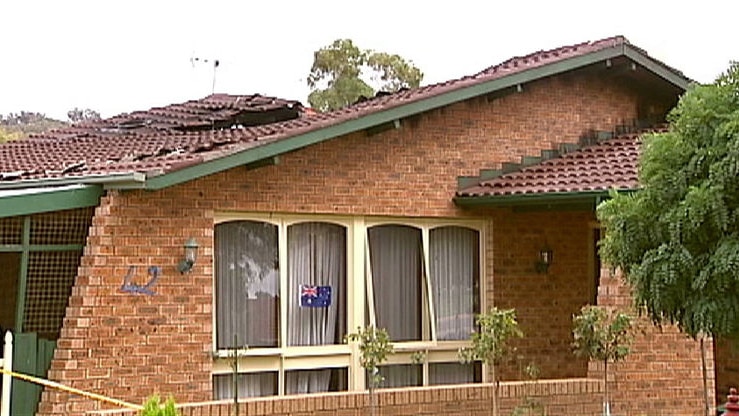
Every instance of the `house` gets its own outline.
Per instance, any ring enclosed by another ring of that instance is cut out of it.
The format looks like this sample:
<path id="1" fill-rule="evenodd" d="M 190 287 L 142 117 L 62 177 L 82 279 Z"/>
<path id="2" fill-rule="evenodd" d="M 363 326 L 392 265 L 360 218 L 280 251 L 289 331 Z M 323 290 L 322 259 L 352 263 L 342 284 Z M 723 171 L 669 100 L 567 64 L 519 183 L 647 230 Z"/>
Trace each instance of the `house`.
<path id="1" fill-rule="evenodd" d="M 356 347 L 342 343 L 344 335 L 370 323 L 387 329 L 397 349 L 381 372 L 386 379 L 380 402 L 395 414 L 468 414 L 485 410 L 491 390 L 487 368 L 459 363 L 457 353 L 473 328 L 473 315 L 493 305 L 516 309 L 525 337 L 517 344 L 519 360 L 501 369 L 503 406 L 510 410 L 521 398 L 520 363 L 535 363 L 542 371 L 536 392 L 551 414 L 597 414 L 600 410 L 600 366 L 571 355 L 571 316 L 588 303 L 629 307 L 629 289 L 599 263 L 595 247 L 600 232 L 593 209 L 612 189 L 635 190 L 640 131 L 659 125 L 692 81 L 619 36 L 516 57 L 470 76 L 378 97 L 324 115 L 308 111 L 297 102 L 256 95 L 221 95 L 95 121 L 0 146 L 0 287 L 7 300 L 0 305 L 0 325 L 20 335 L 34 333 L 19 355 L 53 342 L 36 372 L 58 382 L 138 404 L 154 392 L 175 395 L 191 415 L 224 414 L 234 397 L 256 397 L 243 404 L 248 414 L 362 414 L 365 382 Z M 704 393 L 714 394 L 713 348 L 709 341 L 707 386 L 702 382 L 700 345 L 670 328 L 648 328 L 637 339 L 630 359 L 616 367 L 613 409 L 620 414 L 703 414 Z M 86 415 L 112 406 L 48 389 L 40 397 L 38 415 Z"/>

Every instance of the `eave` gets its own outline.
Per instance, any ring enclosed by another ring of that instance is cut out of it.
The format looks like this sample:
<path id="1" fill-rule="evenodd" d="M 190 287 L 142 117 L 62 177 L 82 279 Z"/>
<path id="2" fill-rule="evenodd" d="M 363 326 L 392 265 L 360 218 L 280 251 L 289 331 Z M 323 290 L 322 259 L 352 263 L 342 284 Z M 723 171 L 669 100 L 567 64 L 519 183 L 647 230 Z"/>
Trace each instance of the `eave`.
<path id="1" fill-rule="evenodd" d="M 10 217 L 79 208 L 97 206 L 103 191 L 102 187 L 98 185 L 84 185 L 78 184 L 48 188 L 36 188 L 0 191 L 0 218 Z"/>
<path id="2" fill-rule="evenodd" d="M 606 199 L 610 198 L 610 190 L 599 190 L 597 191 L 585 191 L 538 193 L 524 194 L 498 195 L 468 196 L 458 196 L 453 198 L 454 203 L 459 206 L 467 208 L 498 207 L 528 208 L 537 209 L 593 209 L 601 202 Z M 630 193 L 636 191 L 635 189 L 620 189 L 615 192 L 622 193 Z"/>

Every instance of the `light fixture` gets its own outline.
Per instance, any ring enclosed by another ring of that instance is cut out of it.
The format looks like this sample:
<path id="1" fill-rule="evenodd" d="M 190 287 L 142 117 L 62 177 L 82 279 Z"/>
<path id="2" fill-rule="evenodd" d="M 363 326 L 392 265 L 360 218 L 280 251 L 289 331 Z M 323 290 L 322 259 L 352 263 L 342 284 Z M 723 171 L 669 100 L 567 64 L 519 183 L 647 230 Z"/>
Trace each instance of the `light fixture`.
<path id="1" fill-rule="evenodd" d="M 193 238 L 189 238 L 184 244 L 184 258 L 178 263 L 178 269 L 182 275 L 183 274 L 190 272 L 197 259 L 197 251 L 199 247 L 197 241 Z"/>
<path id="2" fill-rule="evenodd" d="M 553 258 L 553 251 L 548 247 L 540 250 L 539 253 L 538 258 L 535 264 L 535 268 L 537 273 L 547 273 L 548 269 L 552 262 Z"/>

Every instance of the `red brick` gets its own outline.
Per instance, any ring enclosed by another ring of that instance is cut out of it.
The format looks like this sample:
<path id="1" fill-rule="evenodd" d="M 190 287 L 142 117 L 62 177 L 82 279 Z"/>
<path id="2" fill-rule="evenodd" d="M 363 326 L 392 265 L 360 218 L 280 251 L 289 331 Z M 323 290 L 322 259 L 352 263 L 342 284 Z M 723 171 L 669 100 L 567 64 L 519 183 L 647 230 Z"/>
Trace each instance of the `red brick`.
<path id="1" fill-rule="evenodd" d="M 477 175 L 480 169 L 494 168 L 566 142 L 576 142 L 584 131 L 610 129 L 639 117 L 639 95 L 627 85 L 586 74 L 545 79 L 527 84 L 523 92 L 492 100 L 475 99 L 401 121 L 402 128 L 370 136 L 361 131 L 281 156 L 279 165 L 250 170 L 240 167 L 161 190 L 108 191 L 96 211 L 92 233 L 82 260 L 81 277 L 71 295 L 68 315 L 90 320 L 67 319 L 53 364 L 58 369 L 78 354 L 89 353 L 96 362 L 94 375 L 109 372 L 118 384 L 103 384 L 99 393 L 139 404 L 154 391 L 176 391 L 178 402 L 203 402 L 212 399 L 210 380 L 212 339 L 213 233 L 214 214 L 220 210 L 355 215 L 381 215 L 442 218 L 455 217 L 478 218 L 486 222 L 485 278 L 488 304 L 518 308 L 521 325 L 529 337 L 520 341 L 519 350 L 542 368 L 542 377 L 585 377 L 588 373 L 588 363 L 573 358 L 569 350 L 571 315 L 590 299 L 587 257 L 589 222 L 593 221 L 593 213 L 515 213 L 510 210 L 462 210 L 453 204 L 457 176 Z M 452 414 L 473 414 L 485 411 L 490 388 L 473 385 L 463 405 L 456 394 L 436 396 L 446 390 L 413 390 L 397 400 L 384 393 L 389 415 L 418 409 L 403 402 L 428 403 L 430 409 L 446 409 Z M 129 294 L 118 289 L 130 266 L 136 266 L 136 283 L 147 282 L 146 267 L 157 266 L 163 269 L 152 296 Z M 579 414 L 595 414 L 600 408 L 597 392 L 566 395 L 564 404 L 548 414 L 567 414 L 566 409 L 590 409 Z M 200 258 L 189 275 L 180 275 L 176 269 L 186 237 L 198 237 Z M 547 275 L 537 274 L 532 264 L 543 243 L 553 247 L 556 259 Z M 54 371 L 55 380 L 76 386 L 91 368 Z M 337 394 L 336 403 L 352 398 L 345 414 L 361 414 L 363 393 Z M 64 397 L 45 395 L 41 415 L 68 414 L 56 407 Z M 167 376 L 179 362 L 197 384 L 195 389 L 183 388 L 183 377 Z M 517 377 L 515 365 L 502 370 L 505 379 Z M 163 323 L 149 324 L 136 318 L 164 318 Z M 324 408 L 333 401 L 323 400 Z"/>

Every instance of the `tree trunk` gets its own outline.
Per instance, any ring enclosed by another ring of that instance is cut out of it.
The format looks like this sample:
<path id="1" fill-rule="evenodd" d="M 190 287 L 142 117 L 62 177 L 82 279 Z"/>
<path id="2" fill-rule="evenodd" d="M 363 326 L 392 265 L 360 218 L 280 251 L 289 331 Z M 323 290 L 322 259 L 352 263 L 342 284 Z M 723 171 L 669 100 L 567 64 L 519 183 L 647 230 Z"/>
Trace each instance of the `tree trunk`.
<path id="1" fill-rule="evenodd" d="M 372 416 L 376 416 L 376 407 L 377 405 L 376 400 L 374 383 L 370 382 L 369 390 L 370 410 L 370 415 Z"/>
<path id="2" fill-rule="evenodd" d="M 707 386 L 707 375 L 706 355 L 704 339 L 705 337 L 701 334 L 700 341 L 701 358 L 702 374 L 703 385 L 704 395 L 704 406 L 705 416 L 710 416 L 709 411 L 709 398 Z"/>
<path id="3" fill-rule="evenodd" d="M 609 392 L 608 387 L 608 359 L 604 359 L 604 379 L 603 377 L 604 387 L 603 416 L 611 416 L 610 413 Z"/>
<path id="4" fill-rule="evenodd" d="M 492 408 L 493 416 L 498 416 L 498 384 L 496 372 L 495 364 L 492 364 L 491 367 L 492 371 L 493 387 L 492 404 Z"/>

